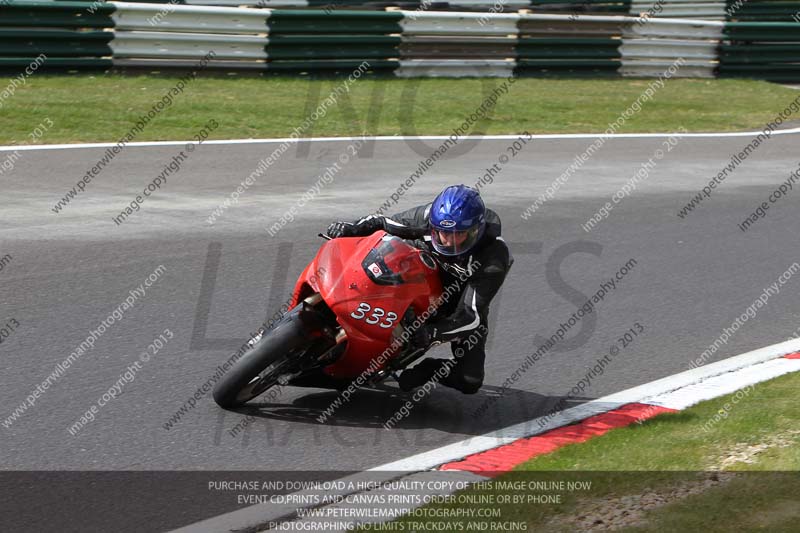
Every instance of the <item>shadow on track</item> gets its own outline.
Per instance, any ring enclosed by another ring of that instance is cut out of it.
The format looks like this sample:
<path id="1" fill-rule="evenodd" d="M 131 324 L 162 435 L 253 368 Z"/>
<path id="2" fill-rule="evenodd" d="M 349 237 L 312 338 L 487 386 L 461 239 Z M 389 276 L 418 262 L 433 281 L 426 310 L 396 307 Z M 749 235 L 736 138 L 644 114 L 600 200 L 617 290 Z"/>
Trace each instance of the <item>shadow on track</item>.
<path id="1" fill-rule="evenodd" d="M 545 396 L 519 389 L 504 389 L 494 386 L 485 386 L 475 395 L 465 395 L 439 385 L 417 401 L 413 399 L 413 392 L 405 393 L 395 386 L 383 384 L 373 389 L 358 389 L 349 400 L 328 416 L 324 415 L 341 393 L 337 391 L 310 392 L 288 403 L 254 403 L 235 410 L 235 412 L 260 419 L 316 425 L 361 428 L 379 428 L 388 431 L 430 429 L 455 434 L 480 435 L 521 423 L 565 409 L 589 400 L 589 398 L 568 398 L 553 396 Z M 395 420 L 395 424 L 384 425 L 391 419 Z M 487 402 L 488 409 L 478 411 Z"/>

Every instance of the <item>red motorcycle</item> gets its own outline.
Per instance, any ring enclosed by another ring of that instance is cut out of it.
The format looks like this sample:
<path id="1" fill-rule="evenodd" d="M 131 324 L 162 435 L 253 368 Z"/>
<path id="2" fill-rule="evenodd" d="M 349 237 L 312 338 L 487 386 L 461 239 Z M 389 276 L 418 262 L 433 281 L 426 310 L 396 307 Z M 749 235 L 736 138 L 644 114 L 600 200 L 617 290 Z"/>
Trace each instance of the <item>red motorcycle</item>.
<path id="1" fill-rule="evenodd" d="M 217 404 L 224 408 L 237 407 L 255 398 L 277 384 L 323 388 L 344 389 L 354 382 L 360 386 L 377 384 L 422 356 L 423 350 L 412 348 L 406 341 L 420 315 L 427 317 L 440 299 L 443 291 L 436 262 L 428 252 L 416 248 L 404 240 L 381 231 L 366 237 L 339 238 L 325 242 L 297 281 L 290 309 L 273 328 L 250 341 L 251 346 L 215 386 L 213 396 Z"/>

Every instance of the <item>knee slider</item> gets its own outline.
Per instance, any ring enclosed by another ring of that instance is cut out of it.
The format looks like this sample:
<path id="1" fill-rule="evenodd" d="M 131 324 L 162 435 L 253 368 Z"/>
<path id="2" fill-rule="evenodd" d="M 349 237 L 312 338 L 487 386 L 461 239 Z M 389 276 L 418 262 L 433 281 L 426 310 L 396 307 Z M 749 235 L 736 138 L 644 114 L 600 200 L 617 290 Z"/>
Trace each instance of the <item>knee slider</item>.
<path id="1" fill-rule="evenodd" d="M 459 381 L 457 389 L 466 394 L 474 394 L 478 392 L 481 387 L 483 383 L 483 376 L 476 376 L 464 375 L 457 381 Z"/>

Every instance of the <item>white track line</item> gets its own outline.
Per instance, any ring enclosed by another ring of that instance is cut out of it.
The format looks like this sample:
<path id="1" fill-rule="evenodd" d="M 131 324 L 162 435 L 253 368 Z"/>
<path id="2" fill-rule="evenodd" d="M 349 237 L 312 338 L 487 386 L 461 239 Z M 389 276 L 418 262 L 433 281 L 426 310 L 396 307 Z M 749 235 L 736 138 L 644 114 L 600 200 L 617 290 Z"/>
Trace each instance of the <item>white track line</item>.
<path id="1" fill-rule="evenodd" d="M 776 358 L 728 373 L 710 378 L 684 388 L 644 399 L 641 403 L 665 407 L 679 411 L 706 400 L 728 395 L 752 385 L 775 378 L 788 373 L 800 371 L 800 359 Z"/>
<path id="2" fill-rule="evenodd" d="M 707 365 L 689 370 L 597 399 L 563 411 L 552 417 L 541 417 L 390 463 L 385 464 L 341 479 L 348 481 L 374 481 L 378 479 L 387 481 L 403 476 L 404 472 L 411 474 L 432 469 L 444 464 L 527 437 L 580 421 L 590 416 L 610 411 L 629 403 L 646 403 L 674 408 L 684 408 L 704 400 L 728 394 L 740 388 L 788 373 L 800 370 L 800 360 L 778 360 L 783 356 L 800 350 L 800 338 L 749 352 Z M 185 527 L 175 531 L 190 533 L 232 531 L 250 528 L 286 519 L 299 507 L 305 506 L 268 504 L 255 505 L 208 519 Z M 301 491 L 294 493 L 303 496 L 319 493 L 314 491 Z M 361 491 L 341 491 L 343 496 Z M 458 471 L 445 471 L 442 475 L 453 474 Z M 539 427 L 539 419 L 546 423 Z"/>
<path id="3" fill-rule="evenodd" d="M 378 141 L 437 140 L 446 140 L 450 136 L 442 135 L 436 136 L 386 136 L 344 137 L 288 138 L 243 139 L 223 140 L 207 140 L 202 144 L 209 145 L 255 144 L 276 143 L 325 142 L 342 142 L 365 138 Z M 750 137 L 758 135 L 761 131 L 749 132 L 667 133 L 642 133 L 614 134 L 606 136 L 602 133 L 558 134 L 543 134 L 531 135 L 535 139 L 591 139 L 599 137 L 618 138 L 660 138 L 673 136 L 678 137 L 714 138 L 721 137 Z M 0 151 L 62 150 L 66 149 L 109 148 L 117 145 L 117 143 L 78 143 L 74 144 L 28 145 L 10 145 L 0 146 Z M 134 142 L 127 143 L 125 147 L 176 146 L 197 143 L 191 139 L 186 141 L 168 141 Z M 507 135 L 461 136 L 461 140 L 510 140 L 519 138 L 519 134 Z M 800 128 L 773 131 L 772 135 L 783 135 L 800 133 Z"/>
<path id="4" fill-rule="evenodd" d="M 471 438 L 437 449 L 377 467 L 371 470 L 405 471 L 410 470 L 425 470 L 526 437 L 538 434 L 582 420 L 591 416 L 609 411 L 630 403 L 640 403 L 648 399 L 696 384 L 713 377 L 719 376 L 771 360 L 796 351 L 800 350 L 800 338 L 788 341 L 736 356 L 714 363 L 689 370 L 597 399 L 563 411 L 552 417 L 541 417 L 492 432 L 476 438 Z M 548 423 L 540 427 L 538 423 L 540 418 Z"/>

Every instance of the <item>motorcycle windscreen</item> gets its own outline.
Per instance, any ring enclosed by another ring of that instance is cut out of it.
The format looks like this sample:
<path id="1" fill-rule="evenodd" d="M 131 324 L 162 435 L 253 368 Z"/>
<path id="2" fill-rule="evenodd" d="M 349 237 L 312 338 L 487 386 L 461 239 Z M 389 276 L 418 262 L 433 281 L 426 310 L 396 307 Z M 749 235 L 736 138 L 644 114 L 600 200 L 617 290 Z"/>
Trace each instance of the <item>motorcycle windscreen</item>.
<path id="1" fill-rule="evenodd" d="M 418 257 L 426 267 L 433 271 L 437 270 L 437 265 L 431 256 L 425 251 L 417 250 L 402 239 L 386 234 L 369 252 L 362 261 L 361 265 L 368 277 L 378 285 L 401 285 L 407 283 L 425 283 L 426 279 L 425 275 L 421 273 L 414 260 Z"/>

